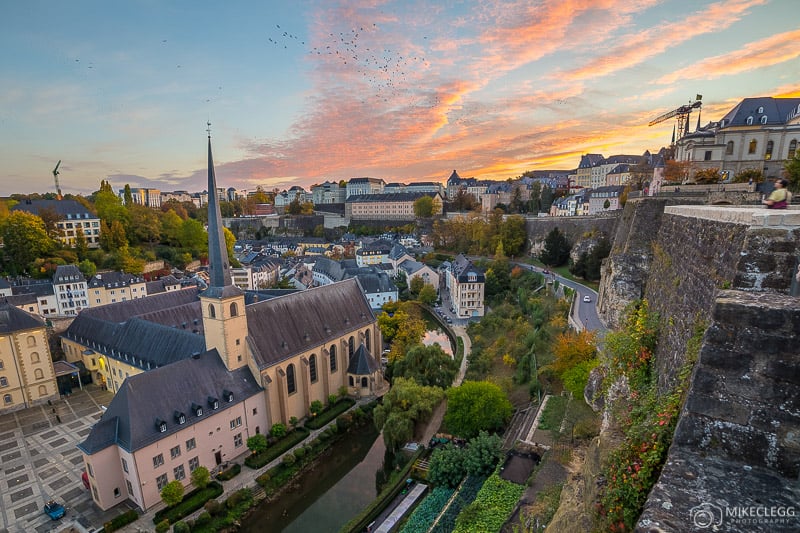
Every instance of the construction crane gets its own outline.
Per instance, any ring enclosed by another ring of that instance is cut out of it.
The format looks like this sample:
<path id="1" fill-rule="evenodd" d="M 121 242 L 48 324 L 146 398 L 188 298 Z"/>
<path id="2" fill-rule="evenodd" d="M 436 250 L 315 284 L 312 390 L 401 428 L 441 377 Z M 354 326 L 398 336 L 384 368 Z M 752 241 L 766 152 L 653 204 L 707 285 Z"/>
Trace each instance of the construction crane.
<path id="1" fill-rule="evenodd" d="M 687 105 L 683 105 L 678 108 L 663 114 L 650 121 L 648 125 L 651 126 L 655 125 L 677 116 L 677 139 L 681 138 L 689 133 L 689 118 L 693 109 L 700 109 L 702 105 L 702 95 L 698 94 L 694 102 L 690 101 Z M 676 141 L 675 134 L 673 134 L 673 143 Z"/>
<path id="2" fill-rule="evenodd" d="M 59 167 L 61 163 L 60 159 L 52 172 L 54 179 L 57 192 L 57 199 L 60 200 L 62 199 L 62 194 L 60 186 L 59 181 L 58 175 L 60 174 L 58 170 Z"/>

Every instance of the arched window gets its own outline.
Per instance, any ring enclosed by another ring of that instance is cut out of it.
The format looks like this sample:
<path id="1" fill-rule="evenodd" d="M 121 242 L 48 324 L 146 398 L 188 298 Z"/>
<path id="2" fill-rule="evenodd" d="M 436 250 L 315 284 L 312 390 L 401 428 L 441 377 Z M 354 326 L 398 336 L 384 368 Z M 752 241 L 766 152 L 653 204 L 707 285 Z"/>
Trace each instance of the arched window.
<path id="1" fill-rule="evenodd" d="M 330 372 L 334 374 L 337 370 L 336 345 L 331 345 L 329 352 L 330 352 Z"/>
<path id="2" fill-rule="evenodd" d="M 754 154 L 756 153 L 757 145 L 757 141 L 754 139 L 752 139 L 749 144 L 748 153 L 750 154 Z"/>
<path id="3" fill-rule="evenodd" d="M 6 377 L 2 376 L 0 376 L 0 387 L 7 387 L 8 385 L 8 381 Z"/>
<path id="4" fill-rule="evenodd" d="M 2 360 L 0 360 L 0 370 L 4 368 L 4 364 Z"/>
<path id="5" fill-rule="evenodd" d="M 349 376 L 349 384 L 351 387 L 354 386 L 354 380 L 353 376 Z"/>
<path id="6" fill-rule="evenodd" d="M 764 110 L 763 106 L 760 106 L 758 109 L 758 114 L 760 114 L 764 112 Z"/>
<path id="7" fill-rule="evenodd" d="M 28 336 L 27 339 L 27 345 L 28 347 L 32 347 L 36 346 L 36 338 L 33 336 Z"/>
<path id="8" fill-rule="evenodd" d="M 348 357 L 352 357 L 354 353 L 354 337 L 350 335 L 348 342 Z"/>
<path id="9" fill-rule="evenodd" d="M 39 363 L 40 361 L 40 357 L 38 353 L 39 352 L 32 352 L 30 357 L 32 363 Z"/>
<path id="10" fill-rule="evenodd" d="M 309 358 L 309 371 L 310 379 L 311 383 L 315 383 L 317 380 L 317 358 L 315 354 L 312 354 Z"/>
<path id="11" fill-rule="evenodd" d="M 765 160 L 770 160 L 773 151 L 774 143 L 772 140 L 769 140 L 766 145 Z"/>
<path id="12" fill-rule="evenodd" d="M 38 388 L 40 398 L 42 396 L 46 396 L 47 394 L 47 387 L 44 385 L 40 385 Z"/>
<path id="13" fill-rule="evenodd" d="M 6 404 L 7 405 L 12 403 L 13 402 L 12 397 L 10 394 L 6 394 L 3 396 L 4 404 Z"/>
<path id="14" fill-rule="evenodd" d="M 365 342 L 367 350 L 371 350 L 371 339 L 370 335 L 371 335 L 369 328 L 365 333 Z"/>
<path id="15" fill-rule="evenodd" d="M 362 377 L 361 380 L 361 386 L 362 388 L 366 388 L 368 385 L 368 381 L 367 377 Z"/>
<path id="16" fill-rule="evenodd" d="M 726 146 L 726 155 L 732 155 L 734 151 L 734 143 L 733 141 L 729 141 Z"/>
<path id="17" fill-rule="evenodd" d="M 760 119 L 761 124 L 763 125 L 767 124 L 767 117 L 766 115 L 762 115 Z"/>
<path id="18" fill-rule="evenodd" d="M 237 304 L 234 302 L 230 304 L 230 314 L 232 317 L 237 316 L 238 316 L 238 311 Z"/>
<path id="19" fill-rule="evenodd" d="M 289 364 L 286 371 L 287 387 L 288 394 L 293 394 L 296 390 L 295 373 L 294 364 Z"/>
<path id="20" fill-rule="evenodd" d="M 751 116 L 747 117 L 746 122 L 747 125 L 752 125 L 753 123 L 753 118 L 754 117 Z"/>
<path id="21" fill-rule="evenodd" d="M 44 373 L 42 369 L 37 368 L 34 372 L 35 379 L 43 379 L 44 377 Z"/>
<path id="22" fill-rule="evenodd" d="M 789 149 L 787 157 L 789 159 L 794 159 L 797 148 L 797 141 L 798 140 L 794 139 L 789 143 Z"/>
<path id="23" fill-rule="evenodd" d="M 213 304 L 209 304 L 209 314 L 210 318 L 216 318 L 216 312 Z"/>

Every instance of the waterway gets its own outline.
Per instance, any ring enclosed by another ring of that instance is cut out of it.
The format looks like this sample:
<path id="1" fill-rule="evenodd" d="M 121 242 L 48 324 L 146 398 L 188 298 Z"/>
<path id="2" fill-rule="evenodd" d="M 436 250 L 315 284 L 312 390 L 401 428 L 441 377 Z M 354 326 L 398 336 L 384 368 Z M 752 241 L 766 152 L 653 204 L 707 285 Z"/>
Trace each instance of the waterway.
<path id="1" fill-rule="evenodd" d="M 384 441 L 371 423 L 368 426 L 348 435 L 332 446 L 316 464 L 314 468 L 291 482 L 291 486 L 281 494 L 278 499 L 270 503 L 264 503 L 243 522 L 240 531 L 247 533 L 259 533 L 264 531 L 294 533 L 335 533 L 377 497 L 376 476 L 383 466 L 385 451 Z"/>

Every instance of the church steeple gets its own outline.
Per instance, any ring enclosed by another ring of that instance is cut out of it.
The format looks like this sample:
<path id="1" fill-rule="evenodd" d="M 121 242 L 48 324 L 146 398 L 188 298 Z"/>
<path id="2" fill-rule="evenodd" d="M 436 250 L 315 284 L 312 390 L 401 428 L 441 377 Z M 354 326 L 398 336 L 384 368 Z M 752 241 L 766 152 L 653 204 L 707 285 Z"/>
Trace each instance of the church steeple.
<path id="1" fill-rule="evenodd" d="M 208 127 L 208 223 L 209 266 L 210 287 L 221 288 L 232 285 L 232 280 L 230 272 L 230 265 L 224 236 L 214 171 L 209 122 Z"/>

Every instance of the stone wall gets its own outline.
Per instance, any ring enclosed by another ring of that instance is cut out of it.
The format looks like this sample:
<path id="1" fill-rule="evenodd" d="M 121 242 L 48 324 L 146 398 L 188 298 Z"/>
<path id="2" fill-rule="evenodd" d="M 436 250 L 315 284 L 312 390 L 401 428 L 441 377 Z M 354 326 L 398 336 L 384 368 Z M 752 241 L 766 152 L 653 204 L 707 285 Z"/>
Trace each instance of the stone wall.
<path id="1" fill-rule="evenodd" d="M 702 529 L 725 531 L 800 531 L 800 486 L 796 483 L 800 472 L 800 352 L 796 344 L 800 329 L 800 309 L 797 298 L 773 292 L 726 291 L 720 292 L 713 306 L 713 322 L 706 332 L 698 361 L 694 369 L 691 384 L 661 476 L 649 496 L 636 531 L 646 532 L 700 530 L 706 521 L 712 522 Z M 771 513 L 794 506 L 794 516 L 742 517 L 739 508 L 758 509 Z"/>
<path id="2" fill-rule="evenodd" d="M 612 241 L 618 230 L 619 221 L 622 214 L 621 210 L 595 216 L 567 217 L 526 217 L 526 229 L 529 241 L 529 248 L 534 255 L 540 251 L 547 236 L 554 228 L 558 228 L 561 233 L 565 234 L 570 244 L 574 244 L 582 239 L 586 235 L 593 234 L 598 237 L 603 236 Z"/>

